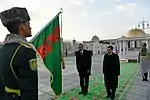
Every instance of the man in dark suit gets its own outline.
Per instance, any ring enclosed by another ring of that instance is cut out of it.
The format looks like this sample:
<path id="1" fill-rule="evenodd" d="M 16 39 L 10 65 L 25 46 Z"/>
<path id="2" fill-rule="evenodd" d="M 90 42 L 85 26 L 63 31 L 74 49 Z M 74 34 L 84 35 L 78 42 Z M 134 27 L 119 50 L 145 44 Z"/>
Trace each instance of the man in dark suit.
<path id="1" fill-rule="evenodd" d="M 91 72 L 92 58 L 92 51 L 85 50 L 82 44 L 79 44 L 79 49 L 76 53 L 75 51 L 76 59 L 76 64 L 77 68 L 80 78 L 80 80 L 81 92 L 77 93 L 80 94 L 87 95 L 88 91 L 89 79 L 90 74 L 91 76 Z"/>
<path id="2" fill-rule="evenodd" d="M 105 85 L 107 93 L 107 97 L 105 98 L 109 98 L 110 96 L 111 100 L 114 100 L 115 96 L 115 93 L 118 86 L 118 77 L 120 74 L 120 65 L 119 56 L 117 54 L 113 53 L 113 48 L 112 46 L 108 46 L 107 50 L 108 52 L 108 53 L 104 55 L 103 66 L 103 70 Z"/>

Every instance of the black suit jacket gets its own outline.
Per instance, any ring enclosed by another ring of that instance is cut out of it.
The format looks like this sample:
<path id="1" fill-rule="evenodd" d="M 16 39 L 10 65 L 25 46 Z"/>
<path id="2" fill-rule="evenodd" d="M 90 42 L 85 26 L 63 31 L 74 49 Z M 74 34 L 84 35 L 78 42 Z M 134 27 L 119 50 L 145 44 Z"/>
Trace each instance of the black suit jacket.
<path id="1" fill-rule="evenodd" d="M 76 66 L 78 71 L 80 75 L 84 75 L 88 74 L 87 71 L 88 69 L 90 71 L 91 70 L 92 60 L 92 51 L 84 50 L 82 55 L 80 51 L 75 52 L 76 58 Z"/>

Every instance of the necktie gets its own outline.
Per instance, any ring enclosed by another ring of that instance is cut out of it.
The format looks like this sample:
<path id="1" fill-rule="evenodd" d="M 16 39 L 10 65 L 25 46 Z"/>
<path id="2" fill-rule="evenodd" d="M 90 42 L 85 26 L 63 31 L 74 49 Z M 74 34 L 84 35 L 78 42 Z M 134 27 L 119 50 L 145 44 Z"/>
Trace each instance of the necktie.
<path id="1" fill-rule="evenodd" d="M 83 55 L 83 51 L 80 51 L 81 55 Z"/>

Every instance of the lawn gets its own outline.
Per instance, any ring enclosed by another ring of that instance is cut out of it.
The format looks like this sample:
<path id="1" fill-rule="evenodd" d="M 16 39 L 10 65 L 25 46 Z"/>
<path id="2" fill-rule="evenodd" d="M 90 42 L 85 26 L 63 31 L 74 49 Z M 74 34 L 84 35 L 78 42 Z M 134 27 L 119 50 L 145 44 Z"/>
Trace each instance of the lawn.
<path id="1" fill-rule="evenodd" d="M 61 95 L 58 97 L 58 100 L 109 100 L 105 98 L 106 94 L 105 88 L 104 86 L 103 75 L 93 75 L 91 78 L 91 79 L 89 87 L 89 91 L 88 95 L 85 96 L 81 95 L 76 94 L 80 91 L 80 87 L 75 87 L 72 89 L 66 91 Z M 121 65 L 121 74 L 119 78 L 119 84 L 116 94 L 116 99 L 123 100 L 123 95 L 126 89 L 126 87 L 130 85 L 131 81 L 131 80 L 134 76 L 136 73 L 138 69 L 137 65 L 135 64 L 137 63 L 128 63 L 122 62 Z"/>

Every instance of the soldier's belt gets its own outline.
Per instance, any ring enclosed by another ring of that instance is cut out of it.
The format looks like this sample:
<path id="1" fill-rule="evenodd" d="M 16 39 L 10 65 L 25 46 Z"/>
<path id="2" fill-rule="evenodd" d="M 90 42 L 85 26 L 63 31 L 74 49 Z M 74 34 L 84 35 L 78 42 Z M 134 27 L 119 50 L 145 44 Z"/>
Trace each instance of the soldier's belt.
<path id="1" fill-rule="evenodd" d="M 20 90 L 14 89 L 9 88 L 5 86 L 5 91 L 8 93 L 13 93 L 18 95 L 19 97 L 20 95 Z"/>

